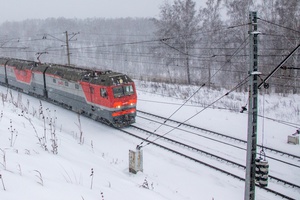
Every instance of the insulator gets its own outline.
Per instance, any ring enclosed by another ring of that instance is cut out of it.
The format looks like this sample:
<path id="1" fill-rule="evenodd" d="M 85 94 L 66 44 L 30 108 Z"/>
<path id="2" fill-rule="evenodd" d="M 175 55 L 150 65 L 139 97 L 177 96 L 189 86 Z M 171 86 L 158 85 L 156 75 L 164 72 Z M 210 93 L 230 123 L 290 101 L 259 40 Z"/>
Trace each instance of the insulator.
<path id="1" fill-rule="evenodd" d="M 260 164 L 261 158 L 256 158 L 255 161 L 256 166 L 259 166 Z"/>
<path id="2" fill-rule="evenodd" d="M 267 160 L 261 160 L 260 163 L 260 171 L 264 174 L 268 174 L 269 172 L 269 165 Z"/>
<path id="3" fill-rule="evenodd" d="M 255 176 L 255 181 L 259 183 L 261 176 L 261 174 L 260 173 L 256 173 Z"/>
<path id="4" fill-rule="evenodd" d="M 267 160 L 261 158 L 257 158 L 255 161 L 256 167 L 256 173 L 255 178 L 257 182 L 258 182 L 261 187 L 266 187 L 268 184 L 268 177 L 269 169 L 269 165 Z"/>
<path id="5" fill-rule="evenodd" d="M 260 158 L 256 158 L 255 161 L 256 166 L 255 181 L 259 183 L 261 177 L 260 166 Z"/>
<path id="6" fill-rule="evenodd" d="M 268 175 L 266 174 L 267 175 L 262 175 L 260 178 L 259 183 L 261 187 L 266 187 L 268 184 Z"/>

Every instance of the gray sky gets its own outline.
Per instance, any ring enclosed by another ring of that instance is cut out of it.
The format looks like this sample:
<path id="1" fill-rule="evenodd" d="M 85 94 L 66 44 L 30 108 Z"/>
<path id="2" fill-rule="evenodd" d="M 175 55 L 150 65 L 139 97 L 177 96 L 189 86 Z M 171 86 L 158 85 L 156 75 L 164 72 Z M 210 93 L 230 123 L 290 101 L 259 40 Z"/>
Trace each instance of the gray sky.
<path id="1" fill-rule="evenodd" d="M 165 0 L 0 0 L 0 23 L 7 21 L 19 21 L 27 19 L 43 19 L 51 17 L 79 18 L 80 19 L 98 17 L 112 18 L 125 17 L 159 17 L 159 7 Z M 195 0 L 197 9 L 199 9 L 200 2 L 203 6 L 207 0 Z M 172 0 L 168 1 L 172 3 Z"/>

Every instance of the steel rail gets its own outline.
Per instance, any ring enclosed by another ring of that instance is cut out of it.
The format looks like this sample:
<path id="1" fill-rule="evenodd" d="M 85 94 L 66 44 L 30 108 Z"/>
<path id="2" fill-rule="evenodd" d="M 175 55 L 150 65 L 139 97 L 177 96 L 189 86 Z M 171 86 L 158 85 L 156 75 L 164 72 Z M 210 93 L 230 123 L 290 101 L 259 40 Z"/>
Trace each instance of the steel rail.
<path id="1" fill-rule="evenodd" d="M 164 117 L 154 114 L 139 110 L 136 111 L 147 115 L 148 115 L 165 120 L 167 120 L 174 123 L 181 124 L 184 126 L 190 127 L 196 129 L 210 133 L 215 135 L 224 137 L 229 139 L 238 141 L 239 142 L 247 144 L 247 141 L 237 138 L 223 134 L 218 132 L 203 128 L 188 124 L 177 121 L 172 119 L 168 119 Z M 269 147 L 265 146 L 257 145 L 258 147 L 263 148 L 268 151 L 274 152 L 280 154 L 285 155 L 294 159 L 299 159 L 300 161 L 300 156 L 299 156 L 285 152 Z M 267 155 L 266 157 L 268 157 Z"/>

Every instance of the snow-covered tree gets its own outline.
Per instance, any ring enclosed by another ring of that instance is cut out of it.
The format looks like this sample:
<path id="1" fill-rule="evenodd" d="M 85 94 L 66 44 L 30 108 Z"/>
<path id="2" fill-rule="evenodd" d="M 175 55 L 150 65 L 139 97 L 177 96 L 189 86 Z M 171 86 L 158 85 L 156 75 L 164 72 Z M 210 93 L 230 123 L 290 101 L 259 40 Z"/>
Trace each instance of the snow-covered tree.
<path id="1" fill-rule="evenodd" d="M 172 64 L 175 65 L 184 66 L 186 69 L 187 84 L 191 84 L 190 63 L 190 58 L 192 54 L 192 49 L 198 39 L 198 33 L 200 29 L 200 18 L 195 7 L 196 3 L 191 0 L 175 0 L 172 5 L 166 2 L 161 6 L 160 11 L 160 19 L 156 20 L 156 24 L 157 28 L 156 36 L 161 39 L 162 46 L 169 48 L 161 48 L 160 54 L 167 57 L 166 63 L 167 67 Z"/>
<path id="2" fill-rule="evenodd" d="M 214 64 L 213 60 L 216 54 L 222 53 L 221 52 L 219 47 L 220 43 L 220 42 L 223 38 L 223 34 L 219 31 L 222 27 L 223 23 L 221 19 L 220 9 L 221 5 L 221 0 L 207 0 L 206 5 L 206 7 L 202 8 L 201 7 L 199 11 L 201 18 L 202 25 L 201 29 L 204 34 L 207 37 L 203 38 L 202 46 L 205 47 L 203 51 L 202 50 L 201 55 L 207 55 L 207 58 L 203 63 L 205 70 L 207 67 L 208 73 L 207 72 L 208 85 L 206 86 L 210 87 L 212 80 L 211 81 L 212 72 L 212 68 Z"/>

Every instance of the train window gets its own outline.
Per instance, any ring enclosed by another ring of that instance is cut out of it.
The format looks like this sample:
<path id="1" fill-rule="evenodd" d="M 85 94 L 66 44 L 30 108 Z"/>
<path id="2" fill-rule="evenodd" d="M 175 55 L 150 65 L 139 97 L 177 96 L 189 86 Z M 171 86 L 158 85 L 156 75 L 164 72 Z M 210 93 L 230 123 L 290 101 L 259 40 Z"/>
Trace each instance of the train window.
<path id="1" fill-rule="evenodd" d="M 53 79 L 53 83 L 56 83 L 56 79 Z"/>
<path id="2" fill-rule="evenodd" d="M 114 97 L 119 97 L 124 96 L 123 87 L 117 87 L 113 88 Z"/>
<path id="3" fill-rule="evenodd" d="M 75 89 L 79 89 L 79 85 L 77 84 L 75 84 Z"/>
<path id="4" fill-rule="evenodd" d="M 107 92 L 105 88 L 100 88 L 100 94 L 103 98 L 107 98 Z"/>
<path id="5" fill-rule="evenodd" d="M 65 86 L 68 86 L 69 84 L 66 80 L 65 82 Z"/>
<path id="6" fill-rule="evenodd" d="M 90 93 L 94 94 L 92 93 L 94 93 L 94 88 L 92 87 L 90 87 Z"/>
<path id="7" fill-rule="evenodd" d="M 113 88 L 114 97 L 121 97 L 125 95 L 130 95 L 134 94 L 133 86 L 131 85 L 125 85 L 127 86 L 122 86 Z"/>
<path id="8" fill-rule="evenodd" d="M 126 85 L 128 86 L 124 86 L 124 94 L 126 95 L 130 95 L 134 93 L 133 88 L 133 86 L 131 85 Z"/>

